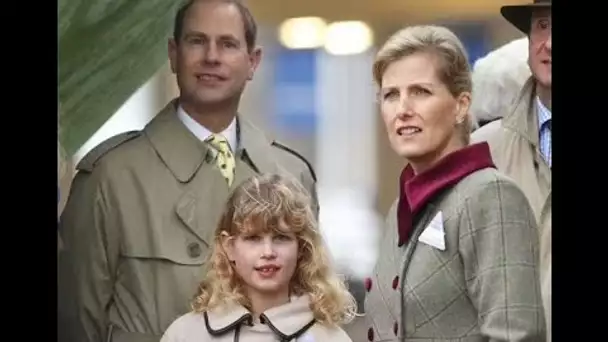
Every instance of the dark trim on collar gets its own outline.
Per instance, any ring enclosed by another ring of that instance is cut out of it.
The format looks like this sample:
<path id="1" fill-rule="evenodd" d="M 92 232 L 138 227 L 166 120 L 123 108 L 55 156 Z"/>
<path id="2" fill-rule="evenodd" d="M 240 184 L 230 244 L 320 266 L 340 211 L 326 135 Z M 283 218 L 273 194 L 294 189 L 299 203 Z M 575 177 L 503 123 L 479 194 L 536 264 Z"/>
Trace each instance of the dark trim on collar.
<path id="1" fill-rule="evenodd" d="M 203 314 L 206 328 L 210 335 L 215 336 L 220 336 L 225 334 L 239 327 L 244 324 L 251 326 L 253 325 L 253 319 L 252 315 L 248 313 L 243 315 L 232 323 L 220 329 L 214 330 L 216 329 L 211 328 L 206 310 Z"/>
<path id="2" fill-rule="evenodd" d="M 265 314 L 260 314 L 260 323 L 268 325 L 271 330 L 278 336 L 279 336 L 281 340 L 286 342 L 291 341 L 296 339 L 303 334 L 317 322 L 313 319 L 299 330 L 293 334 L 288 336 L 283 333 L 273 325 L 271 321 L 267 318 Z"/>
<path id="3" fill-rule="evenodd" d="M 306 158 L 296 151 L 276 141 L 272 141 L 272 146 L 274 146 L 294 155 L 303 161 L 307 166 L 309 170 L 314 181 L 316 182 L 317 180 L 316 174 L 311 164 Z"/>

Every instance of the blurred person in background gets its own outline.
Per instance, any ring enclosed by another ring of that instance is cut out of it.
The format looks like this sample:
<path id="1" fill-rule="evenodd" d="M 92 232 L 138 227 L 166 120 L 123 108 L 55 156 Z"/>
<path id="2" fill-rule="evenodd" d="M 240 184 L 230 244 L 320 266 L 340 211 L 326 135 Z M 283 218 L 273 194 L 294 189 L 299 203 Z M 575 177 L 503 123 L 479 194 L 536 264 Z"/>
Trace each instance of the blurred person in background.
<path id="1" fill-rule="evenodd" d="M 252 177 L 244 182 L 231 194 L 214 235 L 209 270 L 192 304 L 192 311 L 176 319 L 165 332 L 161 342 L 180 342 L 237 341 L 252 342 L 285 341 L 352 342 L 340 326 L 354 319 L 356 307 L 354 299 L 336 273 L 329 258 L 318 228 L 310 197 L 296 180 L 273 174 Z"/>
<path id="2" fill-rule="evenodd" d="M 477 129 L 491 122 L 502 118 L 506 111 L 517 98 L 525 82 L 529 79 L 531 72 L 527 62 L 528 58 L 528 38 L 521 38 L 512 41 L 490 52 L 475 62 L 472 75 L 473 87 L 471 109 L 475 127 Z"/>
<path id="3" fill-rule="evenodd" d="M 356 298 L 359 312 L 363 311 L 365 294 L 364 280 L 373 268 L 377 259 L 379 236 L 382 226 L 382 218 L 374 212 L 368 209 L 367 204 L 358 193 L 344 189 L 329 196 L 324 196 L 323 209 L 319 214 L 319 222 L 323 236 L 340 273 L 348 275 L 348 282 L 350 291 Z M 360 321 L 359 317 L 355 322 Z"/>
<path id="4" fill-rule="evenodd" d="M 501 11 L 503 17 L 528 36 L 528 63 L 532 74 L 521 89 L 516 101 L 512 106 L 504 108 L 503 120 L 495 121 L 473 132 L 472 141 L 487 141 L 491 148 L 492 156 L 499 170 L 514 180 L 523 190 L 534 211 L 539 228 L 541 252 L 540 258 L 542 294 L 548 334 L 547 341 L 551 341 L 551 270 L 552 266 L 551 255 L 551 129 L 552 42 L 551 21 L 551 0 L 536 0 L 533 4 L 514 6 L 502 6 Z"/>
<path id="5" fill-rule="evenodd" d="M 175 18 L 174 33 L 168 44 L 170 65 L 177 78 L 180 95 L 166 106 L 143 130 L 124 133 L 104 141 L 85 156 L 78 165 L 71 192 L 60 222 L 60 233 L 65 247 L 59 257 L 59 278 L 58 295 L 60 340 L 64 342 L 158 342 L 169 323 L 189 311 L 189 303 L 203 275 L 215 228 L 230 192 L 246 178 L 259 173 L 290 174 L 301 182 L 313 199 L 313 208 L 317 208 L 314 171 L 301 155 L 266 135 L 238 113 L 240 98 L 248 81 L 252 80 L 262 57 L 261 49 L 256 46 L 257 25 L 249 10 L 239 0 L 190 0 L 180 7 Z M 77 308 L 70 306 L 73 298 Z"/>
<path id="6" fill-rule="evenodd" d="M 400 193 L 388 213 L 385 231 L 374 273 L 366 282 L 368 293 L 365 303 L 365 311 L 369 324 L 368 341 L 414 341 L 418 340 L 447 341 L 545 341 L 545 330 L 538 274 L 538 240 L 536 223 L 533 212 L 518 186 L 495 169 L 487 143 L 469 144 L 471 122 L 470 111 L 472 84 L 468 59 L 461 41 L 447 28 L 435 26 L 412 26 L 398 31 L 385 43 L 377 54 L 373 67 L 374 80 L 379 87 L 378 101 L 391 146 L 398 155 L 408 161 L 398 181 Z"/>

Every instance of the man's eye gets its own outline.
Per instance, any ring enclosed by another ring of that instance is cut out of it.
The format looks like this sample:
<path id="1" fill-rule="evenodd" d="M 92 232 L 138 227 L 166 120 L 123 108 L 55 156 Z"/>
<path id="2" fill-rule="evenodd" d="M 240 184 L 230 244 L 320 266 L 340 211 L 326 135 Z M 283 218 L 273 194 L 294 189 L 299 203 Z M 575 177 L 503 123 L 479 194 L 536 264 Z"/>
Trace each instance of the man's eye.
<path id="1" fill-rule="evenodd" d="M 225 41 L 224 43 L 223 41 L 223 46 L 227 48 L 236 48 L 237 46 L 238 45 L 234 42 L 230 41 Z"/>

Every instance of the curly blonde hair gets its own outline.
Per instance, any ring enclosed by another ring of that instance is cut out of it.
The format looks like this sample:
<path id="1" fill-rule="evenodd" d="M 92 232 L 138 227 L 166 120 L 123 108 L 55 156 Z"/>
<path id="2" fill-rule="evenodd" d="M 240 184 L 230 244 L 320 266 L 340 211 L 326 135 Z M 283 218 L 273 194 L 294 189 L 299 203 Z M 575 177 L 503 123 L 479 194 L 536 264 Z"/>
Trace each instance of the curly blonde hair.
<path id="1" fill-rule="evenodd" d="M 291 294 L 298 295 L 308 294 L 311 302 L 310 306 L 315 318 L 319 323 L 327 325 L 336 325 L 349 322 L 356 316 L 356 302 L 347 289 L 344 283 L 331 267 L 329 257 L 317 226 L 317 222 L 312 210 L 310 195 L 298 181 L 281 175 L 269 174 L 253 176 L 238 186 L 230 196 L 215 233 L 213 248 L 208 260 L 209 270 L 199 287 L 191 308 L 196 312 L 203 312 L 230 302 L 236 302 L 250 309 L 251 304 L 244 291 L 242 283 L 222 246 L 222 233 L 225 232 L 232 236 L 278 232 L 281 227 L 286 227 L 297 236 L 298 244 L 298 264 L 289 286 Z"/>

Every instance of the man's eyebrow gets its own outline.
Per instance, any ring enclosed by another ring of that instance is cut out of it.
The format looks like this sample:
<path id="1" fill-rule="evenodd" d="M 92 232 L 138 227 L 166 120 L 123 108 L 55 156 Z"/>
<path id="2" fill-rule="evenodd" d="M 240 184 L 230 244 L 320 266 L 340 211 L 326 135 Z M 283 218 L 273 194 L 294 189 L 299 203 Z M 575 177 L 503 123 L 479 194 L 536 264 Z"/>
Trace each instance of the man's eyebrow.
<path id="1" fill-rule="evenodd" d="M 197 37 L 208 38 L 208 36 L 204 33 L 196 31 L 189 31 L 184 34 L 185 39 L 186 38 Z"/>

